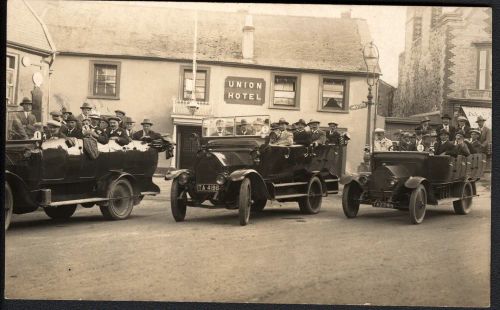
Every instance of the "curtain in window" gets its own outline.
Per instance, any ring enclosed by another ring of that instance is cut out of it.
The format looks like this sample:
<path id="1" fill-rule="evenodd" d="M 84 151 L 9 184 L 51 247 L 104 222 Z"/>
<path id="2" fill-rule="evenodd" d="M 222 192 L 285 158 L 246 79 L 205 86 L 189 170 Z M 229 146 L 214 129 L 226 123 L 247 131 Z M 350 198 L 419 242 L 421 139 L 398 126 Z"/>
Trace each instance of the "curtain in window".
<path id="1" fill-rule="evenodd" d="M 197 71 L 195 85 L 194 84 L 196 99 L 204 102 L 206 99 L 206 81 L 207 71 Z M 188 80 L 192 81 L 193 77 L 192 70 L 188 69 L 184 70 L 183 100 L 190 100 L 192 91 L 191 89 L 188 89 L 187 85 L 189 84 Z"/>
<path id="2" fill-rule="evenodd" d="M 296 77 L 275 76 L 274 87 L 274 98 L 273 103 L 274 105 L 295 106 L 296 84 Z"/>
<path id="3" fill-rule="evenodd" d="M 340 109 L 344 109 L 344 97 L 345 81 L 326 78 L 323 78 L 322 108 Z"/>

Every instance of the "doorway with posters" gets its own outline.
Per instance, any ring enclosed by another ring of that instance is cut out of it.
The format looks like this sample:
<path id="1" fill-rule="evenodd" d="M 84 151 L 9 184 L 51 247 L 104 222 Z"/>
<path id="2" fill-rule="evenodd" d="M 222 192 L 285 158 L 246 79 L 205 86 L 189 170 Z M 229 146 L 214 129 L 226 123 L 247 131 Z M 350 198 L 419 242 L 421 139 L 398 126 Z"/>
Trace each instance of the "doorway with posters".
<path id="1" fill-rule="evenodd" d="M 192 133 L 195 133 L 201 136 L 202 132 L 201 126 L 183 125 L 177 125 L 177 138 L 176 165 L 179 169 L 191 169 L 194 163 L 195 158 L 198 150 L 198 145 L 196 141 L 192 137 Z"/>

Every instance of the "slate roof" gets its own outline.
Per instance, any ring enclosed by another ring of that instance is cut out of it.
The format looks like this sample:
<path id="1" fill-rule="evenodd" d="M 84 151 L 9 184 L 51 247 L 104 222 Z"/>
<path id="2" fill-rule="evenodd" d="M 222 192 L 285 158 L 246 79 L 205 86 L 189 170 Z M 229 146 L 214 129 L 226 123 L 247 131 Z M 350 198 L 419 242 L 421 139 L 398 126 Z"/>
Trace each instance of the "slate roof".
<path id="1" fill-rule="evenodd" d="M 194 20 L 193 10 L 172 8 L 135 6 L 115 2 L 33 1 L 32 6 L 42 13 L 41 17 L 47 25 L 59 52 L 67 52 L 109 55 L 157 57 L 171 59 L 188 60 L 192 59 Z M 365 72 L 365 66 L 362 56 L 362 45 L 371 39 L 364 19 L 338 18 L 326 18 L 272 15 L 253 15 L 254 33 L 254 65 L 349 72 Z M 245 19 L 245 12 L 229 12 L 198 11 L 198 60 L 234 63 L 242 63 L 242 30 Z"/>
<path id="2" fill-rule="evenodd" d="M 7 3 L 7 41 L 11 43 L 17 44 L 33 48 L 44 52 L 51 53 L 52 49 L 47 36 L 41 24 L 36 17 L 23 0 L 9 0 Z"/>

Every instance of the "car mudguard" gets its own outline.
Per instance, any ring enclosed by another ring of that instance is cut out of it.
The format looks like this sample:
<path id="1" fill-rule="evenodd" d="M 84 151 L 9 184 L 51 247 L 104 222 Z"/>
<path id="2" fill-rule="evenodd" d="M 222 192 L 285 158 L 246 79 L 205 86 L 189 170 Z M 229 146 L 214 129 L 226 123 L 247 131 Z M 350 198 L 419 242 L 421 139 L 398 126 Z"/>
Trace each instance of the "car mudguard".
<path id="1" fill-rule="evenodd" d="M 97 182 L 97 191 L 98 197 L 107 197 L 107 192 L 109 184 L 112 182 L 122 178 L 126 178 L 131 184 L 134 191 L 134 195 L 138 195 L 137 190 L 136 182 L 137 182 L 136 178 L 132 175 L 128 173 L 118 170 L 110 170 L 110 172 L 106 175 L 100 178 Z"/>
<path id="2" fill-rule="evenodd" d="M 14 198 L 14 208 L 13 212 L 16 214 L 20 214 L 32 212 L 36 210 L 38 206 L 34 200 L 33 194 L 30 190 L 28 186 L 21 177 L 11 171 L 5 170 L 5 182 L 8 182 L 13 192 Z"/>
<path id="3" fill-rule="evenodd" d="M 253 169 L 242 169 L 233 171 L 230 175 L 228 179 L 232 182 L 240 182 L 246 177 L 250 178 L 252 189 L 252 196 L 258 199 L 269 199 L 270 196 L 265 182 L 261 175 L 257 171 Z"/>
<path id="4" fill-rule="evenodd" d="M 165 180 L 173 180 L 177 178 L 180 174 L 185 172 L 189 174 L 191 174 L 191 171 L 188 169 L 179 169 L 177 170 L 173 170 L 168 172 L 165 176 Z"/>
<path id="5" fill-rule="evenodd" d="M 355 178 L 355 176 L 351 175 L 343 175 L 340 179 L 340 184 L 345 185 L 351 183 Z"/>
<path id="6" fill-rule="evenodd" d="M 424 183 L 424 185 L 427 189 L 428 182 L 426 178 L 418 176 L 412 176 L 407 179 L 404 184 L 405 187 L 411 189 L 415 189 L 419 184 Z"/>

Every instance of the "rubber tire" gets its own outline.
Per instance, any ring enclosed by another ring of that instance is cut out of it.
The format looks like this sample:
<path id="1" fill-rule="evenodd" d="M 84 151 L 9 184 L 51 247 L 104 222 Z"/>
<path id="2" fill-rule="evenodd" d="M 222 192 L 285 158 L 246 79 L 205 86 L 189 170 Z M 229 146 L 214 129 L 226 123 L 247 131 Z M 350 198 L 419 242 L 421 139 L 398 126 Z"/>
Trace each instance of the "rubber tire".
<path id="1" fill-rule="evenodd" d="M 113 198 L 113 196 L 119 194 L 123 197 L 129 197 L 129 198 L 114 200 L 109 200 L 107 205 L 103 206 L 99 206 L 102 214 L 106 219 L 111 220 L 123 220 L 129 217 L 132 211 L 133 207 L 133 190 L 132 186 L 128 180 L 122 178 L 114 181 L 109 185 L 107 195 L 108 198 Z M 121 203 L 122 205 L 123 211 L 117 210 L 117 205 Z"/>
<path id="2" fill-rule="evenodd" d="M 6 181 L 5 183 L 5 189 L 4 206 L 5 210 L 4 219 L 5 231 L 7 230 L 10 224 L 13 212 L 14 203 L 14 199 L 11 187 L 10 186 Z"/>
<path id="3" fill-rule="evenodd" d="M 472 205 L 472 197 L 470 198 L 462 199 L 453 202 L 453 207 L 456 214 L 461 215 L 465 215 L 469 213 L 471 209 Z M 473 194 L 473 190 L 472 186 L 470 182 L 465 182 L 462 187 L 461 197 L 468 196 L 472 196 Z"/>
<path id="4" fill-rule="evenodd" d="M 360 205 L 359 201 L 351 201 L 354 199 L 359 199 L 363 191 L 357 183 L 349 183 L 344 186 L 342 197 L 342 206 L 344 214 L 347 218 L 354 218 L 357 216 L 359 209 L 359 205 Z"/>
<path id="5" fill-rule="evenodd" d="M 84 203 L 80 204 L 83 208 L 91 208 L 95 206 L 95 202 L 86 202 L 88 203 Z"/>
<path id="6" fill-rule="evenodd" d="M 179 185 L 176 179 L 172 182 L 171 189 L 170 199 L 171 201 L 171 209 L 172 215 L 174 219 L 176 222 L 180 222 L 184 221 L 186 214 L 187 207 L 186 203 L 177 199 L 176 199 L 179 195 Z M 182 198 L 186 198 L 184 193 L 184 197 Z"/>
<path id="7" fill-rule="evenodd" d="M 240 185 L 239 195 L 238 199 L 239 221 L 241 226 L 247 225 L 249 221 L 251 205 L 252 204 L 251 197 L 251 182 L 249 178 L 244 178 Z"/>
<path id="8" fill-rule="evenodd" d="M 409 202 L 409 206 L 410 222 L 413 224 L 421 224 L 425 216 L 427 199 L 427 193 L 424 185 L 420 184 L 412 191 Z M 424 210 L 418 210 L 422 208 Z M 423 205 L 420 204 L 423 203 Z M 423 199 L 422 197 L 423 194 Z"/>
<path id="9" fill-rule="evenodd" d="M 68 219 L 73 215 L 76 210 L 77 206 L 77 204 L 73 204 L 71 205 L 67 205 L 56 207 L 49 207 L 43 208 L 44 211 L 46 215 L 52 219 L 57 220 L 63 220 Z"/>
<path id="10" fill-rule="evenodd" d="M 267 203 L 267 199 L 258 199 L 253 202 L 251 206 L 251 211 L 254 212 L 262 212 L 265 207 Z"/>
<path id="11" fill-rule="evenodd" d="M 299 206 L 301 213 L 306 214 L 316 214 L 320 212 L 322 201 L 322 194 L 323 196 L 321 180 L 315 176 L 310 179 L 308 185 L 308 189 L 307 194 L 308 196 L 298 199 Z M 320 190 L 315 194 L 319 196 L 318 202 L 316 201 L 315 205 L 311 204 L 310 198 L 311 192 L 315 188 Z"/>

